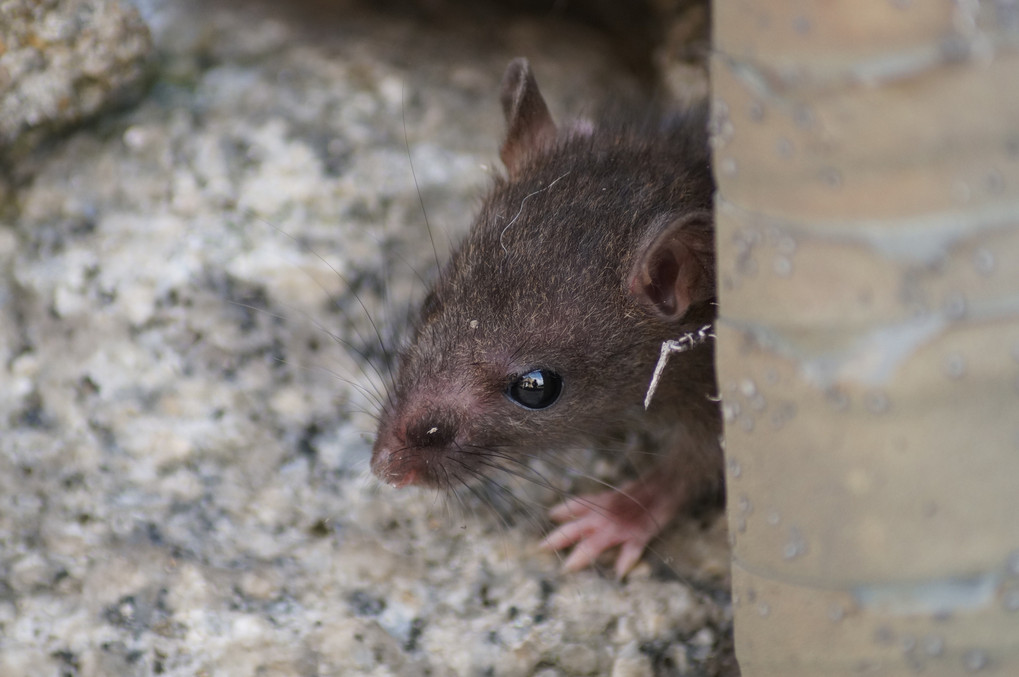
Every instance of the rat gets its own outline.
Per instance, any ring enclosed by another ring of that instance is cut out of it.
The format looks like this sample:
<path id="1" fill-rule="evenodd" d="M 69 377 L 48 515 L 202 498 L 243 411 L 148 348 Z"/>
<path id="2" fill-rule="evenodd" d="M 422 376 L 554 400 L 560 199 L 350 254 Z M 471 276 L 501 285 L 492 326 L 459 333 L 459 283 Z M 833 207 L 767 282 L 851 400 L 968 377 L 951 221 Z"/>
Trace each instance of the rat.
<path id="1" fill-rule="evenodd" d="M 722 481 L 721 423 L 711 340 L 667 362 L 648 408 L 643 402 L 663 343 L 711 324 L 716 315 L 713 183 L 704 107 L 650 122 L 555 125 L 526 58 L 510 62 L 500 87 L 507 132 L 499 153 L 507 175 L 497 177 L 465 239 L 454 250 L 423 301 L 409 341 L 399 356 L 395 381 L 382 408 L 370 466 L 378 478 L 395 487 L 418 485 L 453 491 L 501 473 L 527 477 L 529 459 L 560 449 L 609 446 L 622 435 L 636 433 L 658 462 L 636 480 L 601 494 L 571 497 L 548 513 L 559 526 L 544 538 L 543 546 L 554 551 L 574 547 L 563 565 L 568 571 L 586 567 L 611 548 L 618 547 L 614 571 L 621 578 L 638 562 L 651 540 L 673 516 L 708 494 L 718 495 Z"/>

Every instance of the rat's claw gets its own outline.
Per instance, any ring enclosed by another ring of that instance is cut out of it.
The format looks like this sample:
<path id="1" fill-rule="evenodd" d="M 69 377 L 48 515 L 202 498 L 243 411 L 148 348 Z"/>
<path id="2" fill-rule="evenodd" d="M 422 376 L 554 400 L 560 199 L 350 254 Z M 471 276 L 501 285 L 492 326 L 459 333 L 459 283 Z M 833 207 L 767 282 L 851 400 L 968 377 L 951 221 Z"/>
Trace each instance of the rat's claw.
<path id="1" fill-rule="evenodd" d="M 614 534 L 603 531 L 597 531 L 578 541 L 563 564 L 564 570 L 570 572 L 579 570 L 593 564 L 600 554 L 617 544 Z"/>
<path id="2" fill-rule="evenodd" d="M 625 576 L 639 561 L 643 552 L 653 535 L 642 530 L 634 529 L 634 525 L 617 521 L 610 516 L 589 509 L 579 516 L 575 512 L 565 519 L 571 520 L 560 526 L 543 540 L 542 547 L 551 550 L 559 550 L 573 545 L 573 550 L 564 562 L 562 567 L 567 571 L 575 571 L 591 565 L 602 553 L 615 546 L 621 546 L 616 562 L 615 571 L 618 578 Z"/>
<path id="3" fill-rule="evenodd" d="M 542 540 L 541 545 L 542 549 L 555 551 L 563 549 L 582 541 L 588 535 L 587 526 L 580 520 L 575 520 L 561 526 L 549 534 Z"/>
<path id="4" fill-rule="evenodd" d="M 549 516 L 555 521 L 563 523 L 543 540 L 541 546 L 549 550 L 559 550 L 573 546 L 573 550 L 562 565 L 565 571 L 575 571 L 591 565 L 604 552 L 616 546 L 621 546 L 615 565 L 615 572 L 618 578 L 622 578 L 638 563 L 645 548 L 658 530 L 654 519 L 633 520 L 631 516 L 622 514 L 618 507 L 620 499 L 629 500 L 615 492 L 609 492 L 588 498 L 574 498 L 552 508 Z"/>
<path id="5" fill-rule="evenodd" d="M 615 565 L 616 576 L 621 579 L 638 563 L 646 547 L 675 513 L 682 501 L 683 491 L 664 492 L 654 481 L 643 479 L 628 484 L 620 491 L 611 491 L 591 496 L 572 498 L 552 508 L 549 513 L 552 520 L 562 524 L 542 541 L 542 548 L 549 550 L 559 550 L 573 546 L 573 550 L 562 565 L 566 571 L 574 571 L 590 565 L 606 550 L 620 545 Z"/>
<path id="6" fill-rule="evenodd" d="M 615 573 L 617 580 L 621 580 L 640 560 L 649 541 L 640 542 L 636 540 L 631 540 L 621 544 L 620 551 L 617 557 L 615 567 Z"/>

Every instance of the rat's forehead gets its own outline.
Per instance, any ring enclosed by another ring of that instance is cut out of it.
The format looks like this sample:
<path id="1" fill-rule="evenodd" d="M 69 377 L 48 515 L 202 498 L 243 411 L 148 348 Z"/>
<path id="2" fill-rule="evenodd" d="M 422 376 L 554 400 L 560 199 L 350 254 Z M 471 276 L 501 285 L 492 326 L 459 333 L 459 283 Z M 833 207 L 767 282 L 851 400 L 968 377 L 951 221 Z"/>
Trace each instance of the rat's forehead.
<path id="1" fill-rule="evenodd" d="M 444 316 L 430 328 L 434 348 L 438 348 L 452 364 L 468 362 L 494 364 L 511 371 L 515 368 L 559 360 L 580 334 L 586 333 L 575 303 L 568 309 L 546 297 L 543 302 L 521 306 L 512 304 L 502 307 L 480 304 L 467 304 Z"/>

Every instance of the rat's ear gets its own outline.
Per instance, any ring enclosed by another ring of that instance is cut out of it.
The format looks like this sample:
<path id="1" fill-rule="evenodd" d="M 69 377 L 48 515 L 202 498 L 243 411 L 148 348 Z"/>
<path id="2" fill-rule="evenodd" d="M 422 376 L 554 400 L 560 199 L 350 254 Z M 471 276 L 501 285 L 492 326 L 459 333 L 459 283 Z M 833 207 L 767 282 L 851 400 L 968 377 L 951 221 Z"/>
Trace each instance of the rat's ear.
<path id="1" fill-rule="evenodd" d="M 552 142 L 558 132 L 530 68 L 529 62 L 524 58 L 517 58 L 510 62 L 502 80 L 500 97 L 507 125 L 507 134 L 499 155 L 513 178 L 518 175 L 528 156 Z"/>
<path id="2" fill-rule="evenodd" d="M 673 217 L 665 217 L 662 227 L 656 228 L 638 251 L 628 281 L 628 289 L 640 302 L 665 321 L 676 321 L 682 318 L 690 306 L 715 297 L 714 250 L 714 237 L 711 214 L 707 211 Z"/>

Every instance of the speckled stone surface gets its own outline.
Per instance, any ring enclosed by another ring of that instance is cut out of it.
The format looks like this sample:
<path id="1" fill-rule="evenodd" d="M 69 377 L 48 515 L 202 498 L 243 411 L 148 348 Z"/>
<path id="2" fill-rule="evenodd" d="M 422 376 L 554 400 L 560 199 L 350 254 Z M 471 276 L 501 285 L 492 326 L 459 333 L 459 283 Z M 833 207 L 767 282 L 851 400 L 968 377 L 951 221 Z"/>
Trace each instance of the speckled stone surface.
<path id="1" fill-rule="evenodd" d="M 24 151 L 39 139 L 80 121 L 105 107 L 139 91 L 152 45 L 147 27 L 133 7 L 114 0 L 4 0 L 0 5 L 0 152 Z"/>
<path id="2" fill-rule="evenodd" d="M 544 526 L 525 517 L 509 524 L 490 511 L 447 501 L 429 492 L 382 487 L 367 472 L 377 376 L 356 353 L 379 356 L 368 312 L 388 338 L 420 284 L 414 272 L 433 265 L 414 177 L 441 251 L 465 228 L 495 166 L 501 125 L 496 86 L 509 57 L 530 55 L 556 114 L 581 113 L 595 101 L 634 89 L 594 33 L 553 22 L 497 18 L 487 28 L 468 23 L 422 26 L 407 18 L 341 7 L 327 18 L 255 4 L 152 2 L 138 5 L 155 41 L 155 83 L 136 107 L 102 116 L 39 154 L 0 209 L 0 675 L 726 675 L 729 622 L 724 528 L 719 520 L 679 524 L 625 583 L 601 570 L 561 575 L 558 559 L 534 546 Z"/>

